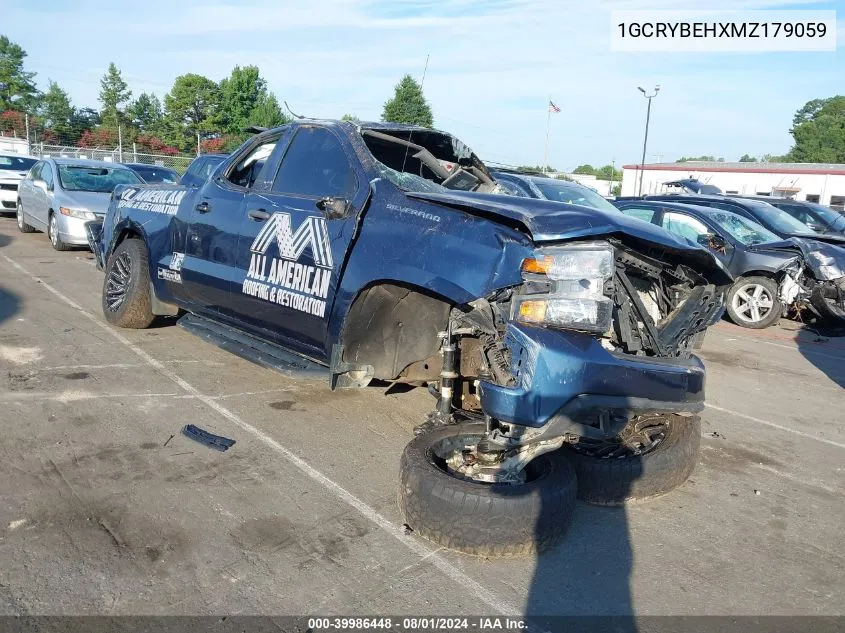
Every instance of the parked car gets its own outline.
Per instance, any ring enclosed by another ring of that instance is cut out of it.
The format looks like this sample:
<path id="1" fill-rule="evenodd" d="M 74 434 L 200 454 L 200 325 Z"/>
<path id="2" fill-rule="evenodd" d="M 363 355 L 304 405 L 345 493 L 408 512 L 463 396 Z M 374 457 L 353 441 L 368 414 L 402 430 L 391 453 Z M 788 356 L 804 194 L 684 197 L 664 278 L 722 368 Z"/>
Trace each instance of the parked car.
<path id="1" fill-rule="evenodd" d="M 185 312 L 181 324 L 231 351 L 289 371 L 323 372 L 332 388 L 364 387 L 374 379 L 429 385 L 438 403 L 402 455 L 400 496 L 407 523 L 419 534 L 448 547 L 481 554 L 518 553 L 549 545 L 563 533 L 577 494 L 592 502 L 613 503 L 665 493 L 687 478 L 697 460 L 704 393 L 704 365 L 693 353 L 707 327 L 720 317 L 730 276 L 706 249 L 618 212 L 494 194 L 497 186 L 486 167 L 471 150 L 446 132 L 397 124 L 299 120 L 252 137 L 199 186 L 119 186 L 104 221 L 88 223 L 91 247 L 105 274 L 101 303 L 107 322 L 121 327 L 146 328 L 158 315 Z M 576 447 L 567 460 L 550 453 L 565 445 Z"/>
<path id="2" fill-rule="evenodd" d="M 755 221 L 783 239 L 793 238 L 802 251 L 805 264 L 805 278 L 810 294 L 810 304 L 821 317 L 839 323 L 845 322 L 845 236 L 819 233 L 797 220 L 789 214 L 766 201 L 747 198 L 724 196 L 656 195 L 645 199 L 681 202 L 724 209 Z"/>
<path id="3" fill-rule="evenodd" d="M 86 221 L 102 218 L 107 210 L 111 193 L 118 184 L 143 184 L 141 178 L 130 169 L 122 165 L 109 162 L 66 158 L 45 158 L 36 163 L 19 185 L 16 210 L 18 227 L 21 232 L 28 233 L 37 230 L 46 231 L 54 249 L 61 250 L 88 244 L 85 228 Z"/>
<path id="4" fill-rule="evenodd" d="M 676 189 L 682 192 L 694 194 L 713 195 L 722 194 L 722 190 L 717 186 L 707 183 L 701 183 L 698 179 L 690 177 L 667 182 L 663 185 L 671 190 Z"/>
<path id="5" fill-rule="evenodd" d="M 178 183 L 180 179 L 180 175 L 175 170 L 162 166 L 139 163 L 125 163 L 123 164 L 133 170 L 144 182 L 152 184 L 165 183 L 167 184 Z"/>
<path id="6" fill-rule="evenodd" d="M 805 201 L 800 201 L 784 198 L 764 197 L 748 197 L 748 199 L 761 200 L 785 212 L 814 231 L 823 234 L 845 235 L 845 216 L 834 210 L 821 204 Z"/>
<path id="7" fill-rule="evenodd" d="M 643 200 L 624 200 L 613 203 L 625 214 L 650 222 L 691 241 L 707 247 L 725 266 L 734 277 L 735 281 L 727 293 L 726 307 L 731 320 L 740 326 L 759 329 L 767 327 L 778 321 L 785 308 L 810 297 L 804 290 L 805 282 L 802 277 L 804 265 L 801 249 L 792 239 L 784 240 L 754 221 L 729 211 L 717 208 L 671 202 Z"/>
<path id="8" fill-rule="evenodd" d="M 196 157 L 190 164 L 187 170 L 177 182 L 182 185 L 198 187 L 205 183 L 217 166 L 218 166 L 230 155 L 226 154 L 205 154 Z"/>
<path id="9" fill-rule="evenodd" d="M 610 202 L 592 189 L 575 182 L 541 176 L 498 170 L 491 170 L 491 175 L 508 189 L 508 193 L 515 196 L 548 200 L 583 206 L 614 212 L 615 208 Z"/>
<path id="10" fill-rule="evenodd" d="M 0 154 L 0 213 L 11 213 L 17 210 L 18 185 L 38 159 L 31 157 L 14 154 Z"/>

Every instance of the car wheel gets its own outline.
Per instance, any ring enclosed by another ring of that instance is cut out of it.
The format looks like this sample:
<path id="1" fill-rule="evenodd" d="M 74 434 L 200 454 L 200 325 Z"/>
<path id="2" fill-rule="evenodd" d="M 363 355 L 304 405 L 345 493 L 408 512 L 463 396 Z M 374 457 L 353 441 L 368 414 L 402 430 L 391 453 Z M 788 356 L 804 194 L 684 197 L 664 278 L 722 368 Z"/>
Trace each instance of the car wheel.
<path id="1" fill-rule="evenodd" d="M 18 228 L 21 233 L 31 233 L 35 232 L 35 229 L 25 221 L 23 213 L 22 204 L 19 199 L 17 202 L 17 209 L 16 214 L 17 224 Z"/>
<path id="2" fill-rule="evenodd" d="M 58 225 L 58 221 L 55 213 L 50 213 L 48 224 L 48 236 L 54 249 L 58 251 L 65 251 L 70 250 L 71 246 L 63 242 L 59 234 Z"/>
<path id="3" fill-rule="evenodd" d="M 127 239 L 117 247 L 106 265 L 102 297 L 102 310 L 108 322 L 121 328 L 143 329 L 149 327 L 155 318 L 151 306 L 150 284 L 147 252 L 144 243 L 137 239 Z"/>
<path id="4" fill-rule="evenodd" d="M 783 306 L 778 297 L 778 290 L 777 283 L 771 278 L 759 276 L 741 277 L 729 288 L 727 298 L 727 311 L 732 321 L 739 326 L 755 329 L 762 329 L 768 327 L 778 321 L 783 311 Z"/>
<path id="5" fill-rule="evenodd" d="M 829 282 L 826 284 L 815 287 L 811 293 L 810 298 L 810 303 L 823 318 L 828 321 L 833 322 L 839 325 L 845 324 L 845 310 L 838 301 L 839 292 L 845 293 L 845 281 L 839 280 L 840 289 L 838 290 L 834 282 Z"/>
<path id="6" fill-rule="evenodd" d="M 583 501 L 601 505 L 617 505 L 648 500 L 670 492 L 686 481 L 697 463 L 700 449 L 700 418 L 668 414 L 654 414 L 635 417 L 617 437 L 606 441 L 589 440 L 584 438 L 577 444 L 567 445 L 566 450 L 578 478 L 578 498 Z"/>
<path id="7" fill-rule="evenodd" d="M 485 483 L 462 477 L 449 470 L 446 459 L 464 446 L 477 444 L 484 435 L 485 424 L 470 423 L 442 427 L 418 436 L 405 447 L 400 464 L 401 481 L 399 499 L 406 523 L 415 533 L 444 547 L 475 555 L 494 556 L 527 554 L 545 549 L 556 543 L 566 531 L 575 505 L 576 477 L 571 465 L 558 451 L 537 456 L 524 468 L 525 480 L 520 483 Z"/>

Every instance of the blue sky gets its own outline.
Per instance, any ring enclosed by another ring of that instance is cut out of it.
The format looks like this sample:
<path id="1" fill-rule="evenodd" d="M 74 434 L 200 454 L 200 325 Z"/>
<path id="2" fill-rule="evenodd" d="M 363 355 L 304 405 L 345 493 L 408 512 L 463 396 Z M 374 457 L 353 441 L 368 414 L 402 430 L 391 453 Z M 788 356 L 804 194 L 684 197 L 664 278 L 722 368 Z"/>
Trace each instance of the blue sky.
<path id="1" fill-rule="evenodd" d="M 235 65 L 257 64 L 276 96 L 310 117 L 338 117 L 347 112 L 364 119 L 377 119 L 396 82 L 407 72 L 420 79 L 427 54 L 430 58 L 424 89 L 433 110 L 436 126 L 456 134 L 486 160 L 517 164 L 539 164 L 543 157 L 549 96 L 563 111 L 551 118 L 549 163 L 565 170 L 585 162 L 595 164 L 639 162 L 646 105 L 636 86 L 663 86 L 653 105 L 647 161 L 674 160 L 682 155 L 711 154 L 735 161 L 742 154 L 784 153 L 789 149 L 792 114 L 808 100 L 845 93 L 845 0 L 830 2 L 762 0 L 708 0 L 707 9 L 837 9 L 838 51 L 821 53 L 614 53 L 609 50 L 610 9 L 697 9 L 702 3 L 688 0 L 361 0 L 231 0 L 151 0 L 141 3 L 90 0 L 58 1 L 4 0 L 0 30 L 28 50 L 27 66 L 43 89 L 51 78 L 69 92 L 76 106 L 98 106 L 99 79 L 110 61 L 118 64 L 135 95 L 145 90 L 163 96 L 176 76 L 192 71 L 219 80 Z"/>

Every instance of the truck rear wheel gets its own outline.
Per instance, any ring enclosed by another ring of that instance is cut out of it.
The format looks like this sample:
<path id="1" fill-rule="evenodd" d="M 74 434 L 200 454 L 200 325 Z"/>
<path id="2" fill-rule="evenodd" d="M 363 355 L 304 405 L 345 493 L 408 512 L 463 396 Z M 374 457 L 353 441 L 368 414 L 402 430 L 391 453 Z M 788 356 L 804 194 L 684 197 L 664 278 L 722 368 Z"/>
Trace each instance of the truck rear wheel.
<path id="1" fill-rule="evenodd" d="M 578 499 L 594 504 L 611 505 L 645 501 L 672 491 L 686 481 L 697 463 L 700 449 L 701 418 L 669 414 L 654 414 L 635 417 L 617 437 L 606 441 L 582 440 L 577 444 L 567 446 L 567 451 L 578 478 Z"/>
<path id="2" fill-rule="evenodd" d="M 150 284 L 147 252 L 144 243 L 138 239 L 127 239 L 117 247 L 107 263 L 102 294 L 102 307 L 106 320 L 110 323 L 122 328 L 143 329 L 149 327 L 155 318 L 151 307 Z"/>
<path id="3" fill-rule="evenodd" d="M 452 474 L 445 465 L 446 452 L 462 444 L 475 445 L 484 436 L 485 424 L 469 423 L 443 427 L 420 435 L 408 444 L 401 458 L 400 471 L 401 480 L 399 500 L 408 526 L 421 536 L 444 547 L 479 556 L 498 556 L 527 554 L 545 549 L 556 543 L 565 532 L 575 506 L 576 478 L 571 465 L 557 452 L 538 455 L 525 468 L 525 481 L 521 483 L 482 483 Z"/>

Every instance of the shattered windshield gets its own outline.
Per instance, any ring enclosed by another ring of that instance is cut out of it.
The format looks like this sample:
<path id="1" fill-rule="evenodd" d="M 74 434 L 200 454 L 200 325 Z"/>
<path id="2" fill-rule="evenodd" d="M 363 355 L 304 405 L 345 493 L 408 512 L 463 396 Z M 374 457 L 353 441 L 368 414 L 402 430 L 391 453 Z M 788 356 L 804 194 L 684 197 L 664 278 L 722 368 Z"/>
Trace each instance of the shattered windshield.
<path id="1" fill-rule="evenodd" d="M 531 180 L 547 200 L 590 207 L 596 209 L 618 213 L 616 208 L 600 195 L 589 188 L 566 181 L 547 178 L 536 178 Z"/>
<path id="2" fill-rule="evenodd" d="M 446 188 L 432 181 L 416 175 L 405 172 L 400 172 L 396 170 L 392 169 L 381 163 L 377 163 L 376 165 L 379 172 L 383 177 L 392 182 L 398 187 L 406 191 L 417 192 L 439 193 L 446 191 Z"/>
<path id="3" fill-rule="evenodd" d="M 780 237 L 755 222 L 728 211 L 721 211 L 712 214 L 711 217 L 719 226 L 744 245 L 749 246 L 780 241 Z"/>

